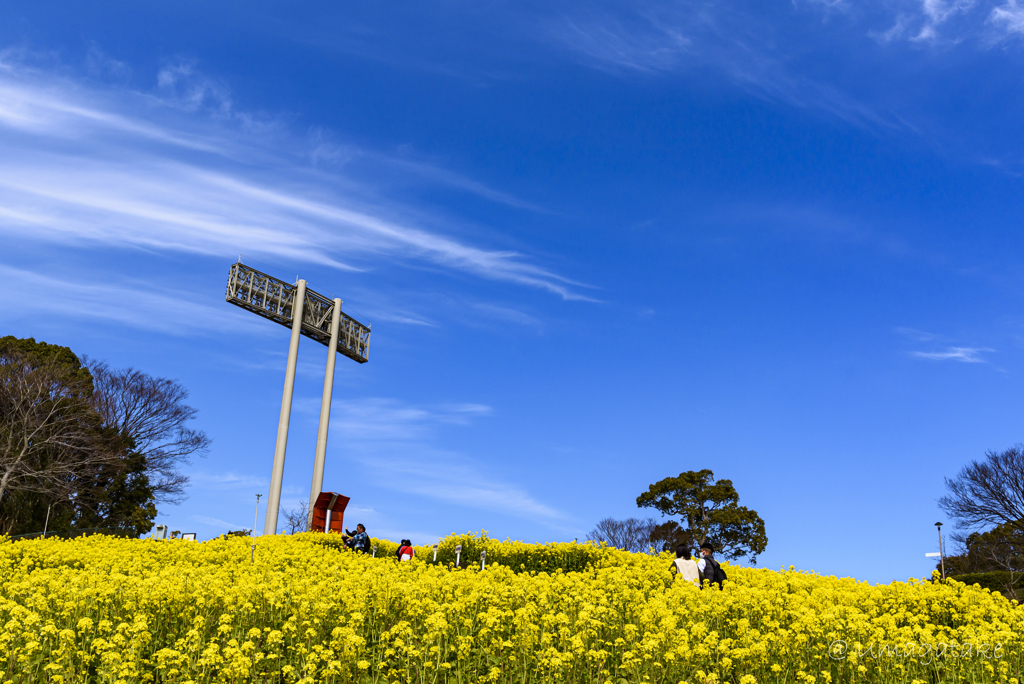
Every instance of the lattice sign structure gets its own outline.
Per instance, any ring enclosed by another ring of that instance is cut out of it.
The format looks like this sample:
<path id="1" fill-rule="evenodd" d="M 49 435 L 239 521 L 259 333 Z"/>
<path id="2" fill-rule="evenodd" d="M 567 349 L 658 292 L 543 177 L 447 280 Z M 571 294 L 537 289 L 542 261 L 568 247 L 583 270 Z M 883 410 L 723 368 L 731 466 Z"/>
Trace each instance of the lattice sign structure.
<path id="1" fill-rule="evenodd" d="M 276 534 L 290 416 L 300 335 L 304 335 L 328 347 L 327 362 L 310 498 L 308 525 L 312 523 L 315 503 L 321 495 L 336 355 L 339 353 L 361 364 L 368 361 L 370 326 L 362 324 L 341 311 L 342 300 L 337 298 L 332 300 L 306 288 L 306 281 L 300 279 L 292 285 L 243 264 L 240 259 L 230 269 L 227 287 L 226 301 L 291 329 L 291 337 L 273 467 L 265 520 L 264 534 Z"/>
<path id="2" fill-rule="evenodd" d="M 229 275 L 226 298 L 228 302 L 290 328 L 292 324 L 293 313 L 292 308 L 298 285 L 292 285 L 240 263 L 232 264 Z M 331 321 L 334 305 L 333 301 L 311 290 L 305 289 L 301 334 L 329 347 L 331 334 Z M 371 329 L 340 311 L 341 318 L 337 348 L 338 352 L 360 363 L 367 362 Z"/>

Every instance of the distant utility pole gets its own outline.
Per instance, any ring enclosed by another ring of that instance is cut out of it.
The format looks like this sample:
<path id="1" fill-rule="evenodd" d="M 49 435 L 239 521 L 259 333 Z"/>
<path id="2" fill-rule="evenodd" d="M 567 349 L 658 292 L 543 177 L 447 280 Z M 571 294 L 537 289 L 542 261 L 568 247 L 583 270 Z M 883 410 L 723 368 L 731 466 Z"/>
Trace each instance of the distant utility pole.
<path id="1" fill-rule="evenodd" d="M 316 499 L 322 490 L 328 428 L 333 388 L 335 354 L 340 353 L 360 363 L 367 362 L 371 327 L 362 324 L 341 311 L 342 299 L 331 300 L 307 288 L 305 280 L 298 279 L 296 284 L 292 285 L 244 265 L 240 261 L 230 267 L 226 301 L 291 329 L 290 343 L 265 521 L 264 535 L 276 535 L 300 334 L 329 347 L 311 488 L 307 526 L 311 525 L 312 515 Z"/>
<path id="2" fill-rule="evenodd" d="M 941 532 L 942 522 L 938 522 L 934 524 L 937 527 L 939 539 L 940 555 L 940 563 L 942 579 L 945 580 L 946 576 L 944 565 L 944 552 L 942 536 Z"/>

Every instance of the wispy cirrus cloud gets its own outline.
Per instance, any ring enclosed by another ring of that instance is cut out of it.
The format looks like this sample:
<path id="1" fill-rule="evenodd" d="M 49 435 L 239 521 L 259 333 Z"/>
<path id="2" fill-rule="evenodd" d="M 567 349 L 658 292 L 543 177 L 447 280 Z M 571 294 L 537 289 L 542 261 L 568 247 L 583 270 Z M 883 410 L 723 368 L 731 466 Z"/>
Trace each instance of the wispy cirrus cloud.
<path id="1" fill-rule="evenodd" d="M 839 4 L 851 18 L 859 11 L 890 18 L 888 28 L 875 28 L 868 31 L 868 36 L 881 43 L 904 40 L 919 47 L 931 45 L 945 47 L 968 43 L 986 50 L 1008 38 L 1018 38 L 1024 34 L 1024 8 L 1020 7 L 1017 0 L 905 0 L 901 2 L 879 2 L 862 4 L 858 6 Z"/>
<path id="2" fill-rule="evenodd" d="M 485 477 L 476 464 L 460 455 L 439 450 L 423 449 L 414 457 L 364 458 L 363 465 L 380 473 L 381 481 L 393 483 L 398 490 L 468 507 L 494 511 L 549 523 L 564 520 L 567 516 L 560 511 L 535 499 L 523 487 Z"/>
<path id="3" fill-rule="evenodd" d="M 981 354 L 993 352 L 996 350 L 986 347 L 948 347 L 941 351 L 928 352 L 922 351 L 916 351 L 910 352 L 912 357 L 935 361 L 956 361 L 966 363 L 987 363 L 987 359 L 982 358 Z"/>
<path id="4" fill-rule="evenodd" d="M 246 334 L 269 334 L 267 328 L 254 319 L 240 316 L 226 320 L 224 307 L 206 303 L 195 294 L 157 286 L 151 283 L 107 277 L 106 282 L 45 275 L 39 270 L 22 269 L 0 264 L 0 279 L 10 283 L 7 290 L 21 294 L 9 298 L 3 312 L 6 319 L 26 318 L 36 320 L 43 314 L 47 320 L 61 321 L 65 319 L 102 321 L 174 336 L 219 334 L 226 329 L 244 330 Z"/>
<path id="5" fill-rule="evenodd" d="M 244 527 L 243 525 L 226 521 L 213 517 L 198 515 L 191 515 L 190 519 L 201 524 L 209 527 L 220 528 L 224 529 L 224 531 L 235 530 L 249 529 L 248 527 Z"/>
<path id="6" fill-rule="evenodd" d="M 353 270 L 373 269 L 381 260 L 427 264 L 484 278 L 546 290 L 567 299 L 584 299 L 581 284 L 537 264 L 514 249 L 487 249 L 447 235 L 444 226 L 451 221 L 422 208 L 384 200 L 371 186 L 340 171 L 329 172 L 303 162 L 302 142 L 271 121 L 259 121 L 234 111 L 223 87 L 199 76 L 191 64 L 163 69 L 155 92 L 143 93 L 92 85 L 31 67 L 8 53 L 0 56 L 0 165 L 0 233 L 12 238 L 74 245 L 222 256 L 239 252 Z M 536 210 L 533 205 L 453 172 L 399 159 L 389 167 L 514 207 Z"/>
<path id="7" fill-rule="evenodd" d="M 1024 7 L 1021 7 L 1016 0 L 1007 0 L 1005 4 L 992 8 L 987 20 L 989 24 L 1004 32 L 1008 36 L 1024 36 Z"/>
<path id="8" fill-rule="evenodd" d="M 469 455 L 432 447 L 434 433 L 443 426 L 466 426 L 493 413 L 491 406 L 469 402 L 421 406 L 393 399 L 369 398 L 335 403 L 332 413 L 331 427 L 342 435 L 347 457 L 357 460 L 362 468 L 375 472 L 374 481 L 399 491 L 468 507 L 488 510 L 535 520 L 551 525 L 566 518 L 564 513 L 536 499 L 522 486 L 490 475 L 478 460 Z"/>
<path id="9" fill-rule="evenodd" d="M 260 490 L 267 487 L 270 481 L 266 478 L 231 472 L 215 473 L 200 472 L 190 475 L 191 486 L 207 489 L 223 490 L 246 489 L 256 489 Z"/>
<path id="10" fill-rule="evenodd" d="M 976 0 L 920 0 L 920 11 L 923 18 L 923 23 L 918 33 L 910 39 L 917 41 L 937 39 L 939 27 L 955 16 L 962 14 L 968 11 L 976 5 Z"/>
<path id="11" fill-rule="evenodd" d="M 837 87 L 795 71 L 789 64 L 791 57 L 780 47 L 766 18 L 745 14 L 736 7 L 707 2 L 672 2 L 663 3 L 604 3 L 549 23 L 549 34 L 587 66 L 617 75 L 682 73 L 709 68 L 725 75 L 732 83 L 758 97 L 800 108 L 820 110 L 854 125 L 892 129 L 912 129 L 911 124 L 893 112 L 859 100 Z M 842 4 L 828 3 L 828 11 L 841 9 Z"/>
<path id="12" fill-rule="evenodd" d="M 331 427 L 340 430 L 350 439 L 381 441 L 398 441 L 424 439 L 437 427 L 443 425 L 467 425 L 471 419 L 491 415 L 492 408 L 483 404 L 471 403 L 445 404 L 430 406 L 413 405 L 395 399 L 381 398 L 366 398 L 357 400 L 334 401 Z"/>
<path id="13" fill-rule="evenodd" d="M 895 332 L 911 340 L 919 342 L 928 342 L 933 341 L 939 338 L 937 334 L 906 327 L 896 327 Z"/>
<path id="14" fill-rule="evenodd" d="M 902 0 L 895 2 L 848 3 L 842 0 L 808 0 L 783 6 L 716 3 L 703 0 L 670 0 L 661 3 L 603 0 L 566 11 L 546 23 L 548 38 L 585 66 L 624 78 L 665 77 L 711 71 L 755 97 L 796 108 L 820 112 L 857 127 L 933 135 L 949 135 L 933 129 L 929 113 L 905 98 L 894 98 L 885 84 L 906 77 L 893 62 L 893 57 L 879 52 L 900 41 L 912 47 L 915 56 L 965 46 L 969 49 L 984 50 L 1024 38 L 1024 9 L 1018 0 Z M 822 63 L 843 63 L 845 73 L 820 69 Z M 852 56 L 836 47 L 860 44 L 860 51 Z M 819 40 L 827 32 L 835 40 Z M 887 74 L 878 70 L 879 63 L 886 65 Z"/>
<path id="15" fill-rule="evenodd" d="M 684 66 L 687 58 L 692 54 L 693 40 L 684 34 L 684 28 L 662 20 L 648 13 L 644 13 L 630 22 L 610 14 L 597 14 L 584 18 L 567 17 L 561 27 L 554 27 L 553 34 L 568 47 L 572 49 L 583 62 L 596 68 L 615 73 L 625 70 L 651 73 L 675 70 Z"/>
<path id="16" fill-rule="evenodd" d="M 905 338 L 908 342 L 919 343 L 948 344 L 943 349 L 929 351 L 915 350 L 907 352 L 911 357 L 930 361 L 953 361 L 965 363 L 988 363 L 987 359 L 982 355 L 996 351 L 988 347 L 969 347 L 949 345 L 949 338 L 939 334 L 908 327 L 896 327 L 895 332 Z"/>

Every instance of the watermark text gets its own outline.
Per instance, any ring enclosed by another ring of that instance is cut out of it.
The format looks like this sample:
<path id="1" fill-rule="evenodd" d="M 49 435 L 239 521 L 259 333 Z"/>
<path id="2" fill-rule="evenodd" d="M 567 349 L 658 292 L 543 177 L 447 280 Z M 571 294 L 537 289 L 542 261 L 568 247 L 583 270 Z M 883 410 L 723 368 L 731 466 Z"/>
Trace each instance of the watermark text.
<path id="1" fill-rule="evenodd" d="M 832 642 L 829 647 L 829 657 L 834 660 L 842 660 L 854 657 L 859 660 L 868 657 L 876 660 L 886 658 L 913 659 L 927 665 L 935 660 L 972 658 L 999 659 L 1003 657 L 1003 643 L 994 644 L 975 642 L 960 643 L 956 642 L 921 643 L 914 642 L 896 643 L 854 643 L 852 653 L 847 642 L 841 638 Z"/>

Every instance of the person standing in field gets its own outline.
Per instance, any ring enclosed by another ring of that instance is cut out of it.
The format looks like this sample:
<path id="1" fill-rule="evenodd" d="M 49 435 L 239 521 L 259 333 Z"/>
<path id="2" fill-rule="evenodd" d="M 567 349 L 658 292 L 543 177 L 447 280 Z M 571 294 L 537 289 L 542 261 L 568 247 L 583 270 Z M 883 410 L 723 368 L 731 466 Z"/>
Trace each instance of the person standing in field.
<path id="1" fill-rule="evenodd" d="M 702 581 L 705 579 L 712 583 L 716 583 L 721 590 L 724 580 L 728 578 L 717 561 L 713 558 L 714 548 L 710 542 L 705 542 L 700 545 L 700 552 L 702 557 L 697 563 L 698 568 L 701 573 Z"/>
<path id="2" fill-rule="evenodd" d="M 414 550 L 412 546 L 411 540 L 403 539 L 401 542 L 396 554 L 400 561 L 411 561 L 414 556 Z"/>
<path id="3" fill-rule="evenodd" d="M 690 548 L 682 544 L 676 546 L 676 558 L 673 562 L 671 568 L 685 580 L 691 582 L 696 586 L 701 586 L 702 578 L 697 562 L 692 559 L 691 555 Z"/>

